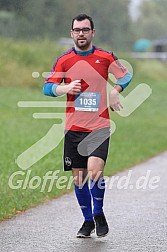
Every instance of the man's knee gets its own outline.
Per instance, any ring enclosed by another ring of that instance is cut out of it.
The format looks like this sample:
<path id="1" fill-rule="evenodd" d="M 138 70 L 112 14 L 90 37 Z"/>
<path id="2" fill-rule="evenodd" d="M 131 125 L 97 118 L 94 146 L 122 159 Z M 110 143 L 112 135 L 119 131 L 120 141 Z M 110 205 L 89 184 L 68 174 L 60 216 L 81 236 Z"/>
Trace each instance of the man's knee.
<path id="1" fill-rule="evenodd" d="M 82 186 L 84 182 L 85 183 L 88 179 L 87 174 L 87 170 L 85 169 L 80 170 L 78 169 L 72 169 L 73 176 L 74 182 L 74 184 L 78 186 Z"/>
<path id="2" fill-rule="evenodd" d="M 89 177 L 93 180 L 99 180 L 103 175 L 104 166 L 104 162 L 101 158 L 95 157 L 90 157 L 88 161 L 88 169 Z"/>
<path id="3" fill-rule="evenodd" d="M 98 171 L 95 169 L 91 169 L 93 170 L 89 170 L 89 175 L 90 179 L 96 181 L 100 179 L 103 175 L 103 171 L 99 171 L 98 169 Z"/>

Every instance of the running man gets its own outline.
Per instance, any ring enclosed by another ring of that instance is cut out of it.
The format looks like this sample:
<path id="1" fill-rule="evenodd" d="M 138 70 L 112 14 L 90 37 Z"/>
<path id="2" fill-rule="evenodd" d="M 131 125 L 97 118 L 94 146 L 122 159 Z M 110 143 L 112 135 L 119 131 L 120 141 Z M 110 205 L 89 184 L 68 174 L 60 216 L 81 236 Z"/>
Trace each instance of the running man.
<path id="1" fill-rule="evenodd" d="M 107 82 L 109 73 L 113 74 L 117 81 L 111 90 L 109 96 L 109 103 L 110 107 L 113 111 L 117 111 L 121 110 L 122 106 L 119 99 L 119 93 L 123 91 L 128 85 L 132 78 L 127 68 L 122 65 L 114 54 L 96 47 L 92 43 L 95 33 L 94 24 L 91 17 L 81 13 L 72 20 L 71 32 L 71 36 L 74 42 L 74 47 L 57 58 L 50 75 L 44 84 L 43 91 L 45 95 L 56 97 L 66 94 L 67 96 L 65 132 L 64 147 L 64 170 L 67 171 L 71 170 L 74 178 L 74 187 L 76 197 L 84 218 L 84 222 L 76 236 L 80 238 L 90 237 L 91 233 L 95 231 L 98 237 L 102 237 L 108 234 L 109 228 L 103 210 L 103 203 L 105 191 L 105 182 L 103 174 L 108 152 L 110 136 L 110 122 L 109 113 L 107 105 Z M 64 85 L 59 84 L 64 83 Z"/>

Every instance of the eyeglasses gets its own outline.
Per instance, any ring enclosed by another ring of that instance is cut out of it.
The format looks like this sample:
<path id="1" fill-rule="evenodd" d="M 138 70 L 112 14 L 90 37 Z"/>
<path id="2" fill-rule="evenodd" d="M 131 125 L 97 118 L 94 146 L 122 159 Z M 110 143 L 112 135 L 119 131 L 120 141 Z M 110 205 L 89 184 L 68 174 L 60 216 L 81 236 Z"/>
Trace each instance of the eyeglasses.
<path id="1" fill-rule="evenodd" d="M 88 34 L 90 32 L 91 28 L 86 27 L 81 29 L 79 28 L 74 28 L 71 30 L 75 33 L 73 34 L 79 34 L 81 30 L 83 34 Z"/>

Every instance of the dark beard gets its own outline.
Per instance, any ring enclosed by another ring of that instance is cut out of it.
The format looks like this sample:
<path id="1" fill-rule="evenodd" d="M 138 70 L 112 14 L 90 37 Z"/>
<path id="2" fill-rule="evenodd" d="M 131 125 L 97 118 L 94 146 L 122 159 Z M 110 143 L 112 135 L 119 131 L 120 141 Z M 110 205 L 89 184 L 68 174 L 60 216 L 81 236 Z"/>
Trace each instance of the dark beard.
<path id="1" fill-rule="evenodd" d="M 78 40 L 76 44 L 79 49 L 84 50 L 86 50 L 89 46 L 90 44 L 87 40 L 86 43 L 83 43 L 83 46 L 81 42 L 81 45 L 79 42 L 78 44 Z"/>

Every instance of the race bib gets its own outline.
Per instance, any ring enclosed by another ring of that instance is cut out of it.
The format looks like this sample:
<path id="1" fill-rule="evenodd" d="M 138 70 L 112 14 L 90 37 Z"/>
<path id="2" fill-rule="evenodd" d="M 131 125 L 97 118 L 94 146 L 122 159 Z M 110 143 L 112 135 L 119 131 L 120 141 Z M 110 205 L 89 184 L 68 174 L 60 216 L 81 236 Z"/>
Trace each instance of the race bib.
<path id="1" fill-rule="evenodd" d="M 94 112 L 98 111 L 100 100 L 100 93 L 96 92 L 84 92 L 78 95 L 76 95 L 75 106 L 75 110 L 78 111 L 83 111 Z"/>

